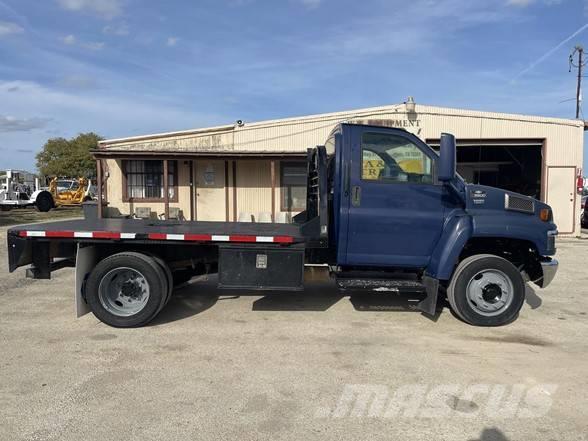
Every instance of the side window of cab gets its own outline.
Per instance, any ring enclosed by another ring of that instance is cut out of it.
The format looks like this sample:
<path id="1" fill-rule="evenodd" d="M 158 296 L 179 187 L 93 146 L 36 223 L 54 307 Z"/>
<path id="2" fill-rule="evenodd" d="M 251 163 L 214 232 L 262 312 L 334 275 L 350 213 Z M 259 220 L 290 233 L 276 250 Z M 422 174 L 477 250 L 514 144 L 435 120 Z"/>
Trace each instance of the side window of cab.
<path id="1" fill-rule="evenodd" d="M 362 162 L 361 176 L 362 180 L 397 183 L 433 184 L 433 160 L 428 156 L 415 144 L 406 138 L 395 135 L 373 132 L 367 132 L 362 135 L 362 144 L 361 148 Z"/>

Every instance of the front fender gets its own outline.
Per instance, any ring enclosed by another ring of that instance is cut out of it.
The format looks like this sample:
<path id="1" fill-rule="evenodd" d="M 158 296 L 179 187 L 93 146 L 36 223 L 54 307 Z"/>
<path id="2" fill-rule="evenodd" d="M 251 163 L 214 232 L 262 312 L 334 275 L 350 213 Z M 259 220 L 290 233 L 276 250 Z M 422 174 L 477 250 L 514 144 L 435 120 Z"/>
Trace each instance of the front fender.
<path id="1" fill-rule="evenodd" d="M 535 246 L 538 253 L 545 256 L 555 254 L 555 249 L 554 244 L 549 242 L 550 232 L 556 231 L 557 227 L 553 222 L 544 222 L 540 220 L 538 216 L 502 211 L 486 211 L 477 215 L 477 213 L 472 213 L 474 231 L 472 236 L 479 237 L 492 237 L 507 238 L 525 240 L 531 243 Z"/>
<path id="2" fill-rule="evenodd" d="M 456 216 L 452 217 L 447 221 L 442 234 L 432 254 L 431 259 L 425 273 L 432 277 L 441 280 L 449 280 L 463 248 L 473 233 L 473 227 L 472 218 L 466 214 Z"/>

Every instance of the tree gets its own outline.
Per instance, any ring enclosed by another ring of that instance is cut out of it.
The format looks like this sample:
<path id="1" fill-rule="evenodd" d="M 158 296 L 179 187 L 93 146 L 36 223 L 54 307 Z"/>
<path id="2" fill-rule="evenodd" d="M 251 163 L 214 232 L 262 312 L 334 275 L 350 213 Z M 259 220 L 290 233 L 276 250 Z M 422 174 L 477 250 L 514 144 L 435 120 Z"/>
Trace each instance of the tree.
<path id="1" fill-rule="evenodd" d="M 96 170 L 96 165 L 90 151 L 97 148 L 98 142 L 102 139 L 98 134 L 91 133 L 83 133 L 74 138 L 69 139 L 61 138 L 52 138 L 47 141 L 40 152 L 36 156 L 36 165 L 41 174 L 47 177 L 52 176 L 83 177 L 91 177 L 95 176 Z"/>

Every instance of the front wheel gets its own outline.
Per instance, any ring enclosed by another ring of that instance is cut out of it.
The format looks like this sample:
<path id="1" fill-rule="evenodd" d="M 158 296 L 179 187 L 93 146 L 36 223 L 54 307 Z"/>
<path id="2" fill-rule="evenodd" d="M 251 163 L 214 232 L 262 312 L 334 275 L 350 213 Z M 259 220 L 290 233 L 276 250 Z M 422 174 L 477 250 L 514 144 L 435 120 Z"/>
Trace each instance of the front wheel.
<path id="1" fill-rule="evenodd" d="M 447 290 L 448 299 L 452 309 L 461 319 L 470 324 L 477 326 L 499 326 L 507 324 L 516 319 L 525 299 L 525 283 L 518 269 L 511 263 L 505 259 L 497 256 L 481 254 L 468 257 L 461 262 L 456 269 Z"/>

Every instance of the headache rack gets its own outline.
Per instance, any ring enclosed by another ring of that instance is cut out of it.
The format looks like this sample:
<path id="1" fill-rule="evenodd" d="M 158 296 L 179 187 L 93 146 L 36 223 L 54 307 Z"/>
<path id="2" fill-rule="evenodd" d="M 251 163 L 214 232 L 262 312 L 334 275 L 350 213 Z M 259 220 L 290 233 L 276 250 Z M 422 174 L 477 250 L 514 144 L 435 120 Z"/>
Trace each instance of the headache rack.
<path id="1" fill-rule="evenodd" d="M 309 238 L 308 245 L 316 247 L 328 247 L 329 223 L 328 198 L 328 178 L 327 155 L 326 150 L 324 146 L 318 146 L 307 150 L 307 183 L 306 210 L 295 216 L 293 220 L 296 223 L 302 224 L 301 230 L 304 235 Z"/>

